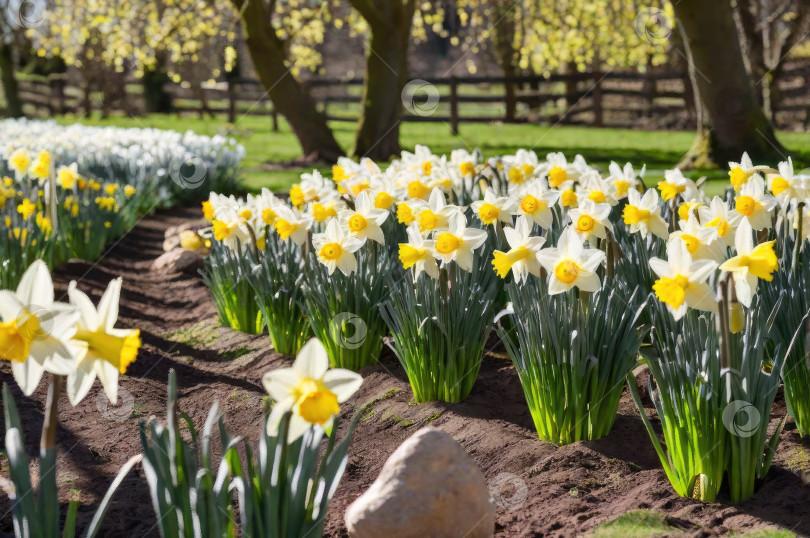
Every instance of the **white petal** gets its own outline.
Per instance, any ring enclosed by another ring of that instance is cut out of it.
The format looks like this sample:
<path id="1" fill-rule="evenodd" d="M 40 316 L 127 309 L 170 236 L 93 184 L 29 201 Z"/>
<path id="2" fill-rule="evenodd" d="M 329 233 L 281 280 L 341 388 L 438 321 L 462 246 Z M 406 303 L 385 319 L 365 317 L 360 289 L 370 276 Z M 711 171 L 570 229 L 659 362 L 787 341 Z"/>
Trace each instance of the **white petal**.
<path id="1" fill-rule="evenodd" d="M 76 369 L 68 375 L 66 386 L 66 391 L 68 395 L 71 405 L 76 406 L 83 400 L 92 387 L 95 380 L 96 376 L 92 360 L 83 360 L 78 365 Z"/>
<path id="2" fill-rule="evenodd" d="M 14 378 L 24 395 L 29 396 L 35 391 L 45 371 L 41 363 L 30 358 L 23 362 L 15 361 L 11 361 L 12 373 Z"/>
<path id="3" fill-rule="evenodd" d="M 363 380 L 360 375 L 350 370 L 337 368 L 326 372 L 323 378 L 324 383 L 338 398 L 338 402 L 342 403 L 349 399 L 360 387 Z"/>
<path id="4" fill-rule="evenodd" d="M 312 338 L 306 342 L 299 352 L 293 364 L 293 368 L 301 374 L 301 376 L 313 379 L 321 379 L 329 368 L 329 360 L 324 345 L 316 338 Z"/>
<path id="5" fill-rule="evenodd" d="M 263 386 L 270 396 L 276 401 L 280 401 L 289 397 L 301 379 L 296 369 L 292 368 L 283 368 L 271 371 L 266 373 L 262 379 Z"/>
<path id="6" fill-rule="evenodd" d="M 99 326 L 99 321 L 96 309 L 89 297 L 83 292 L 77 289 L 75 281 L 71 281 L 68 291 L 69 298 L 72 305 L 77 308 L 81 316 L 79 323 L 87 330 L 92 332 L 97 330 Z"/>
<path id="7" fill-rule="evenodd" d="M 8 290 L 0 290 L 0 318 L 7 322 L 17 318 L 23 309 L 24 305 L 20 302 L 15 294 Z"/>
<path id="8" fill-rule="evenodd" d="M 95 371 L 104 388 L 106 394 L 111 403 L 117 404 L 117 399 L 118 383 L 120 372 L 113 364 L 105 360 L 97 360 L 99 361 L 94 361 Z"/>
<path id="9" fill-rule="evenodd" d="M 18 286 L 16 294 L 21 303 L 27 307 L 35 306 L 38 307 L 48 307 L 54 302 L 54 292 L 52 280 L 47 267 L 42 260 L 36 260 L 25 272 Z"/>
<path id="10" fill-rule="evenodd" d="M 597 274 L 589 272 L 590 273 L 582 273 L 578 278 L 575 283 L 578 288 L 583 291 L 588 292 L 592 292 L 598 290 L 601 286 L 601 282 Z"/>
<path id="11" fill-rule="evenodd" d="M 122 283 L 122 277 L 111 280 L 99 303 L 98 310 L 98 315 L 101 326 L 108 330 L 112 329 L 117 321 L 119 308 L 119 302 Z"/>

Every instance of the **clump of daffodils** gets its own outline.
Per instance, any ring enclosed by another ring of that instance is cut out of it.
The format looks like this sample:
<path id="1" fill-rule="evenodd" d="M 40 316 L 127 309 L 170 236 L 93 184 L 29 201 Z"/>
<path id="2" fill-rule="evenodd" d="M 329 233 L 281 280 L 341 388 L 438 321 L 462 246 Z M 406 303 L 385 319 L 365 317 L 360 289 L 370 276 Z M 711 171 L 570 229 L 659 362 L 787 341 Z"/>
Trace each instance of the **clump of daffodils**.
<path id="1" fill-rule="evenodd" d="M 54 289 L 50 274 L 44 262 L 37 260 L 27 269 L 16 291 L 0 290 L 0 358 L 10 362 L 14 378 L 25 395 L 33 394 L 45 373 L 67 379 L 66 389 L 72 405 L 77 405 L 88 393 L 96 378 L 100 379 L 110 401 L 116 402 L 119 375 L 125 373 L 129 365 L 136 359 L 141 343 L 139 330 L 115 329 L 121 286 L 121 278 L 111 281 L 98 306 L 94 306 L 89 297 L 78 289 L 76 281 L 71 283 L 69 289 L 70 304 L 54 301 Z"/>

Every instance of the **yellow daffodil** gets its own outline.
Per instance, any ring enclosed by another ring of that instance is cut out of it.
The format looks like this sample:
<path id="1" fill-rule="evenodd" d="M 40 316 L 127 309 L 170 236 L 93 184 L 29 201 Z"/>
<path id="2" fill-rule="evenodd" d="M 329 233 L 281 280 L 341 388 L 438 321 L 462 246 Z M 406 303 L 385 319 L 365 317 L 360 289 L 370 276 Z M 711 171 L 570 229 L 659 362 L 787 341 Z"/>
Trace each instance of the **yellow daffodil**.
<path id="1" fill-rule="evenodd" d="M 595 291 L 601 287 L 601 283 L 595 271 L 600 264 L 605 260 L 605 253 L 597 249 L 585 248 L 581 239 L 575 230 L 569 226 L 562 232 L 556 247 L 542 249 L 537 254 L 538 261 L 546 270 L 548 274 L 548 294 L 553 295 L 567 291 L 576 286 L 582 291 L 589 292 Z"/>
<path id="2" fill-rule="evenodd" d="M 0 289 L 0 359 L 10 361 L 13 377 L 25 395 L 33 394 L 45 370 L 56 375 L 68 375 L 72 370 L 73 354 L 67 343 L 76 332 L 76 322 L 80 314 L 68 305 L 54 301 L 54 290 L 50 274 L 44 262 L 38 259 L 26 270 L 15 292 Z"/>
<path id="3" fill-rule="evenodd" d="M 135 360 L 141 345 L 139 329 L 118 329 L 114 327 L 117 322 L 122 279 L 118 278 L 110 282 L 96 309 L 87 295 L 76 288 L 76 281 L 71 282 L 68 291 L 71 305 L 77 309 L 81 315 L 77 323 L 77 331 L 70 343 L 77 360 L 75 367 L 68 376 L 66 388 L 71 404 L 75 406 L 86 396 L 97 376 L 101 383 L 110 402 L 117 403 L 118 382 L 120 374 L 124 374 L 129 365 Z"/>
<path id="4" fill-rule="evenodd" d="M 439 272 L 435 257 L 435 253 L 432 241 L 424 239 L 416 223 L 413 223 L 407 227 L 408 243 L 399 243 L 399 258 L 405 270 L 413 268 L 413 272 L 414 280 L 416 280 L 421 272 L 425 272 L 429 276 L 434 279 L 438 277 Z"/>
<path id="5" fill-rule="evenodd" d="M 276 433 L 282 416 L 288 411 L 292 411 L 289 427 L 289 441 L 299 438 L 308 429 L 314 426 L 323 428 L 327 432 L 331 431 L 333 417 L 338 414 L 341 404 L 348 400 L 359 388 L 362 383 L 362 377 L 353 371 L 337 368 L 329 370 L 329 361 L 325 349 L 319 340 L 312 338 L 302 347 L 291 367 L 278 369 L 266 373 L 262 379 L 264 388 L 275 402 L 267 422 L 268 435 Z"/>
<path id="6" fill-rule="evenodd" d="M 505 278 L 511 269 L 516 282 L 520 283 L 524 282 L 529 274 L 540 277 L 540 265 L 537 259 L 537 253 L 546 241 L 543 237 L 531 236 L 533 225 L 524 215 L 517 219 L 514 227 L 504 228 L 504 235 L 511 249 L 507 252 L 495 251 L 492 264 L 496 272 L 501 278 Z"/>
<path id="7" fill-rule="evenodd" d="M 653 290 L 660 301 L 666 304 L 668 309 L 676 320 L 682 318 L 686 313 L 688 307 L 700 310 L 716 312 L 718 308 L 714 294 L 706 281 L 717 268 L 718 264 L 711 260 L 693 260 L 686 243 L 681 238 L 674 238 L 667 246 L 667 261 L 656 257 L 650 260 L 650 266 L 659 278 L 654 283 Z"/>
<path id="8" fill-rule="evenodd" d="M 746 307 L 750 306 L 753 296 L 756 291 L 758 279 L 771 281 L 773 272 L 778 270 L 778 260 L 774 250 L 774 241 L 768 241 L 755 246 L 753 242 L 753 229 L 747 220 L 742 220 L 735 234 L 735 243 L 737 255 L 724 262 L 720 267 L 722 271 L 731 273 L 735 284 L 735 289 L 738 301 Z"/>
<path id="9" fill-rule="evenodd" d="M 362 245 L 363 241 L 357 237 L 345 234 L 337 220 L 333 220 L 328 223 L 325 233 L 313 234 L 312 244 L 319 261 L 326 266 L 330 275 L 338 268 L 346 277 L 357 269 L 357 261 L 354 254 Z"/>

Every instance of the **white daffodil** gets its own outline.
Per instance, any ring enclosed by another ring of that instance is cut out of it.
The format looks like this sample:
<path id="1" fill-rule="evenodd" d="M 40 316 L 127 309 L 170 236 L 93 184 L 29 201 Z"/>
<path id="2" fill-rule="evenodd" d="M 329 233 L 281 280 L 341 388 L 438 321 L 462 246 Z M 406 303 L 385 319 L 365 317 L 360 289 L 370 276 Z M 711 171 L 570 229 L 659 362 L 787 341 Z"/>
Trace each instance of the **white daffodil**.
<path id="1" fill-rule="evenodd" d="M 774 241 L 768 241 L 755 246 L 753 242 L 753 229 L 747 220 L 743 220 L 737 228 L 735 236 L 735 243 L 737 255 L 724 262 L 719 268 L 723 271 L 731 273 L 735 284 L 735 288 L 738 301 L 745 306 L 749 307 L 757 287 L 758 279 L 769 281 L 773 278 L 772 273 L 778 269 L 778 259 L 774 250 Z"/>
<path id="2" fill-rule="evenodd" d="M 623 210 L 623 220 L 626 225 L 630 227 L 630 232 L 633 233 L 639 232 L 645 239 L 649 233 L 651 233 L 663 239 L 667 239 L 669 234 L 666 223 L 660 215 L 660 208 L 658 204 L 658 195 L 656 189 L 648 189 L 643 196 L 633 189 L 628 192 L 628 201 Z"/>
<path id="3" fill-rule="evenodd" d="M 467 228 L 466 219 L 462 213 L 452 217 L 448 230 L 437 235 L 434 240 L 434 254 L 436 258 L 447 264 L 453 261 L 462 269 L 468 272 L 472 271 L 473 257 L 473 251 L 479 247 L 485 242 L 487 235 L 486 231 L 472 228 Z"/>
<path id="4" fill-rule="evenodd" d="M 637 175 L 631 163 L 627 162 L 622 169 L 616 162 L 611 162 L 609 166 L 609 176 L 606 181 L 612 182 L 615 189 L 614 197 L 618 200 L 625 198 L 630 189 L 637 189 L 639 182 L 638 177 L 643 177 L 646 171 L 646 166 L 642 166 L 642 168 Z"/>
<path id="5" fill-rule="evenodd" d="M 606 203 L 598 204 L 586 198 L 578 207 L 570 210 L 568 214 L 571 220 L 572 227 L 580 236 L 584 240 L 588 240 L 593 236 L 603 239 L 607 237 L 606 230 L 614 231 L 613 230 L 609 217 L 612 207 Z"/>
<path id="6" fill-rule="evenodd" d="M 215 239 L 221 242 L 232 250 L 236 250 L 238 244 L 245 245 L 250 243 L 251 239 L 250 223 L 253 219 L 253 211 L 246 207 L 242 207 L 235 210 L 221 210 L 216 219 L 212 221 L 212 231 Z"/>
<path id="7" fill-rule="evenodd" d="M 422 207 L 418 213 L 415 213 L 421 233 L 436 233 L 445 231 L 449 228 L 451 219 L 455 216 L 461 214 L 461 210 L 458 206 L 446 204 L 444 195 L 440 189 L 434 188 L 431 194 L 427 205 Z"/>
<path id="8" fill-rule="evenodd" d="M 584 248 L 583 243 L 576 231 L 569 226 L 562 232 L 556 248 L 548 248 L 540 250 L 537 254 L 538 261 L 546 270 L 549 276 L 548 293 L 552 295 L 567 291 L 576 286 L 582 291 L 593 292 L 600 288 L 601 283 L 595 271 L 605 258 L 605 253 L 599 249 Z"/>
<path id="9" fill-rule="evenodd" d="M 399 258 L 405 269 L 413 268 L 414 281 L 418 278 L 419 274 L 423 271 L 434 279 L 438 277 L 438 266 L 436 262 L 433 241 L 424 238 L 419 229 L 419 227 L 416 223 L 412 223 L 407 227 L 408 243 L 399 243 Z"/>
<path id="10" fill-rule="evenodd" d="M 686 243 L 681 238 L 676 238 L 667 245 L 667 251 L 668 261 L 653 257 L 649 262 L 652 269 L 659 277 L 653 285 L 653 290 L 660 301 L 666 304 L 668 309 L 677 321 L 686 314 L 687 306 L 699 310 L 717 312 L 717 304 L 714 294 L 706 281 L 717 268 L 718 264 L 711 260 L 693 260 Z"/>
<path id="11" fill-rule="evenodd" d="M 531 236 L 533 225 L 524 215 L 517 219 L 514 227 L 504 228 L 504 234 L 510 247 L 509 252 L 495 251 L 492 264 L 496 272 L 501 278 L 505 278 L 511 269 L 516 282 L 521 283 L 525 281 L 529 273 L 540 277 L 540 266 L 536 257 L 537 253 L 546 241 L 544 237 Z"/>
<path id="12" fill-rule="evenodd" d="M 491 225 L 499 221 L 508 224 L 512 224 L 512 213 L 515 209 L 515 203 L 513 199 L 508 197 L 500 197 L 495 194 L 493 189 L 488 189 L 484 194 L 484 199 L 473 202 L 470 206 L 483 224 L 487 225 Z"/>
<path id="13" fill-rule="evenodd" d="M 579 200 L 587 199 L 599 204 L 606 203 L 612 206 L 617 205 L 616 188 L 615 184 L 610 181 L 602 179 L 597 171 L 594 170 L 582 175 L 580 179 L 580 183 L 585 194 L 584 199 L 581 195 Z"/>
<path id="14" fill-rule="evenodd" d="M 357 373 L 344 369 L 329 369 L 329 361 L 325 349 L 319 340 L 312 338 L 300 350 L 292 366 L 268 372 L 262 378 L 264 388 L 275 402 L 268 418 L 267 426 L 268 434 L 272 435 L 277 432 L 280 420 L 287 411 L 292 410 L 288 438 L 290 442 L 300 437 L 309 428 L 315 426 L 321 427 L 327 432 L 331 431 L 333 417 L 339 413 L 339 404 L 344 403 L 358 390 L 362 383 L 362 377 Z"/>
<path id="15" fill-rule="evenodd" d="M 684 201 L 689 200 L 696 199 L 699 195 L 698 189 L 696 183 L 683 175 L 679 168 L 670 170 L 666 170 L 663 181 L 659 182 L 657 186 L 661 193 L 661 197 L 664 201 L 668 201 L 678 196 Z"/>
<path id="16" fill-rule="evenodd" d="M 351 236 L 356 237 L 364 243 L 368 238 L 381 244 L 385 244 L 385 239 L 381 226 L 390 213 L 385 209 L 377 209 L 373 207 L 371 200 L 367 192 L 361 192 L 355 200 L 355 210 L 345 210 L 340 213 L 340 220 L 348 229 Z"/>
<path id="17" fill-rule="evenodd" d="M 281 205 L 276 211 L 276 218 L 273 225 L 274 228 L 282 240 L 290 239 L 298 245 L 302 245 L 307 240 L 307 234 L 313 223 L 313 217 L 301 213 L 295 209 Z"/>
<path id="18" fill-rule="evenodd" d="M 759 174 L 754 174 L 746 183 L 741 186 L 735 200 L 735 211 L 748 221 L 753 229 L 758 231 L 772 226 L 771 212 L 776 207 L 777 203 L 773 196 L 765 193 L 765 182 Z"/>
<path id="19" fill-rule="evenodd" d="M 767 183 L 769 190 L 783 209 L 787 209 L 790 204 L 791 200 L 799 198 L 806 198 L 808 194 L 808 184 L 806 176 L 799 175 L 795 175 L 792 160 L 789 156 L 787 161 L 780 162 L 778 166 L 778 173 L 767 173 Z"/>
<path id="20" fill-rule="evenodd" d="M 456 149 L 451 151 L 450 161 L 450 165 L 457 170 L 462 177 L 467 177 L 471 178 L 475 176 L 476 171 L 476 167 L 479 163 L 480 156 L 476 153 L 471 153 L 464 149 Z"/>
<path id="21" fill-rule="evenodd" d="M 45 371 L 58 375 L 68 375 L 74 367 L 73 355 L 67 344 L 76 332 L 76 322 L 80 314 L 68 304 L 54 302 L 54 290 L 50 274 L 44 262 L 37 259 L 25 272 L 16 291 L 0 290 L 0 358 L 11 362 L 12 374 L 25 395 L 33 393 Z"/>
<path id="22" fill-rule="evenodd" d="M 553 188 L 563 190 L 574 182 L 580 176 L 581 171 L 577 169 L 574 163 L 569 164 L 566 159 L 563 153 L 559 152 L 557 153 L 549 153 L 546 158 L 545 171 L 549 186 Z"/>
<path id="23" fill-rule="evenodd" d="M 680 230 L 672 232 L 669 237 L 670 241 L 677 238 L 684 243 L 690 255 L 695 259 L 710 259 L 718 262 L 722 261 L 725 257 L 726 246 L 725 242 L 720 240 L 716 227 L 701 226 L 697 217 L 693 214 L 689 214 L 688 220 L 679 220 L 679 224 Z"/>
<path id="24" fill-rule="evenodd" d="M 520 149 L 514 155 L 502 157 L 503 170 L 510 184 L 514 186 L 520 186 L 538 177 L 541 168 L 535 151 Z"/>
<path id="25" fill-rule="evenodd" d="M 729 162 L 729 175 L 730 181 L 735 191 L 739 191 L 742 186 L 747 183 L 751 176 L 758 172 L 766 172 L 772 170 L 767 166 L 754 166 L 746 151 L 743 155 L 740 162 Z"/>
<path id="26" fill-rule="evenodd" d="M 711 201 L 708 206 L 702 206 L 698 208 L 698 214 L 700 219 L 700 223 L 705 227 L 712 227 L 716 229 L 719 237 L 727 246 L 733 246 L 735 232 L 742 218 L 740 214 L 728 208 L 727 204 L 720 197 L 716 196 Z"/>
<path id="27" fill-rule="evenodd" d="M 532 182 L 521 189 L 519 197 L 519 204 L 517 210 L 517 214 L 526 216 L 542 228 L 547 229 L 551 228 L 553 221 L 553 213 L 551 208 L 557 203 L 560 194 L 558 191 L 546 189 L 542 181 L 538 180 Z"/>
<path id="28" fill-rule="evenodd" d="M 357 269 L 357 261 L 354 254 L 362 245 L 363 241 L 357 237 L 347 236 L 336 220 L 332 220 L 328 224 L 325 233 L 313 234 L 312 241 L 313 247 L 317 254 L 319 261 L 327 267 L 330 275 L 338 268 L 346 277 Z"/>
<path id="29" fill-rule="evenodd" d="M 101 382 L 107 396 L 111 402 L 117 403 L 117 396 L 119 375 L 125 373 L 128 366 L 136 359 L 141 343 L 139 330 L 116 329 L 122 280 L 118 278 L 110 282 L 96 309 L 87 294 L 77 289 L 75 281 L 71 282 L 68 291 L 71 304 L 77 309 L 81 316 L 77 323 L 77 331 L 70 343 L 74 350 L 77 360 L 76 366 L 68 376 L 66 388 L 71 404 L 75 406 L 86 396 L 97 376 Z"/>

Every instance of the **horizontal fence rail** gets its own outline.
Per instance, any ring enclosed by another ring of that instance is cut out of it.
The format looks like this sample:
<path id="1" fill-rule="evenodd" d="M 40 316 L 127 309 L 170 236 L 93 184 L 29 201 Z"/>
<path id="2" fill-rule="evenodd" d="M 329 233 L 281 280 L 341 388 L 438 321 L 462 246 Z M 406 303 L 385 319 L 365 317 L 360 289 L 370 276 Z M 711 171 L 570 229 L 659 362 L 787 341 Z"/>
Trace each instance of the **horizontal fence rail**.
<path id="1" fill-rule="evenodd" d="M 456 134 L 463 123 L 535 123 L 542 122 L 617 127 L 656 128 L 684 128 L 694 126 L 696 121 L 694 94 L 686 74 L 678 71 L 644 72 L 609 71 L 531 76 L 498 77 L 482 76 L 413 78 L 403 93 L 403 121 L 444 122 Z M 20 97 L 30 115 L 86 114 L 96 109 L 106 113 L 121 111 L 133 115 L 145 113 L 145 103 L 139 82 L 133 79 L 116 88 L 117 100 L 126 104 L 124 111 L 106 102 L 106 93 L 72 86 L 65 74 L 47 77 L 26 76 L 19 81 Z M 171 110 L 177 113 L 225 117 L 231 122 L 244 115 L 272 117 L 273 129 L 278 129 L 278 114 L 262 85 L 254 79 L 233 79 L 195 87 L 168 83 L 163 88 L 171 97 Z M 810 62 L 793 62 L 787 67 L 774 93 L 774 120 L 782 128 L 807 128 L 810 124 Z M 361 113 L 363 78 L 343 79 L 313 78 L 302 81 L 302 86 L 330 121 L 356 122 Z"/>

